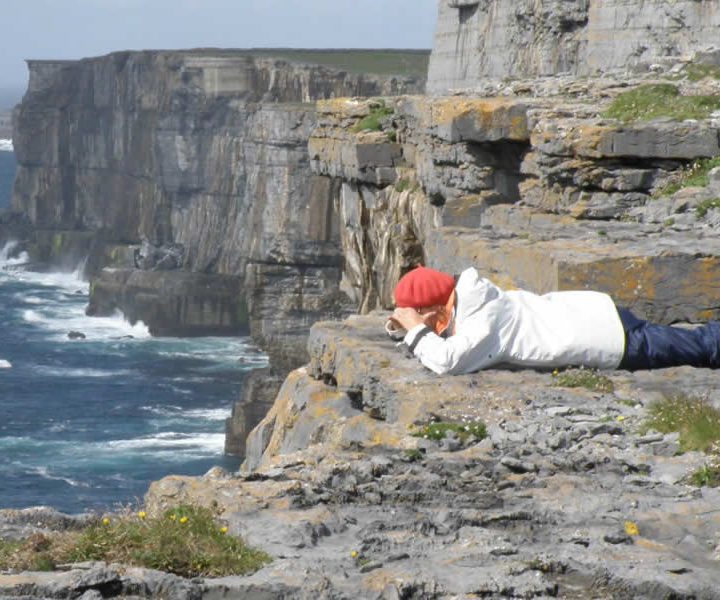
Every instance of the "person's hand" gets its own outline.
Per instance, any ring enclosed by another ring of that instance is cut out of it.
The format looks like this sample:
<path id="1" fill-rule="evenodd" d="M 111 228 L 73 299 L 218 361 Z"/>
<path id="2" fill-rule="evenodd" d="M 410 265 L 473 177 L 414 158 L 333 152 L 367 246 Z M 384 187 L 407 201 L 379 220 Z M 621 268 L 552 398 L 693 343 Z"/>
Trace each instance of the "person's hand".
<path id="1" fill-rule="evenodd" d="M 404 329 L 408 331 L 418 325 L 428 325 L 435 317 L 438 311 L 431 311 L 420 314 L 415 308 L 404 307 L 406 308 L 396 308 L 390 318 L 395 321 Z"/>

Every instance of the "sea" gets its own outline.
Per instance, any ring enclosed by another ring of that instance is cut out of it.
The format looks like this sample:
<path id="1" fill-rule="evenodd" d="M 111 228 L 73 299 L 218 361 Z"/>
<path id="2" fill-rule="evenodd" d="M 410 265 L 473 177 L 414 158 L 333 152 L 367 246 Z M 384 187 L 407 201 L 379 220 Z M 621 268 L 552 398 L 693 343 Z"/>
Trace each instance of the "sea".
<path id="1" fill-rule="evenodd" d="M 169 474 L 200 475 L 217 465 L 232 470 L 239 468 L 239 460 L 224 455 L 224 423 L 249 371 L 267 365 L 267 357 L 247 338 L 153 338 L 143 323 L 129 324 L 120 313 L 103 319 L 85 316 L 90 285 L 81 278 L 82 264 L 72 273 L 44 273 L 28 270 L 27 257 L 11 242 L 0 246 L 0 509 L 46 505 L 71 514 L 105 510 L 139 504 L 150 483 Z M 0 151 L 0 207 L 7 206 L 15 165 L 11 144 Z M 70 339 L 69 332 L 81 332 L 85 338 Z"/>

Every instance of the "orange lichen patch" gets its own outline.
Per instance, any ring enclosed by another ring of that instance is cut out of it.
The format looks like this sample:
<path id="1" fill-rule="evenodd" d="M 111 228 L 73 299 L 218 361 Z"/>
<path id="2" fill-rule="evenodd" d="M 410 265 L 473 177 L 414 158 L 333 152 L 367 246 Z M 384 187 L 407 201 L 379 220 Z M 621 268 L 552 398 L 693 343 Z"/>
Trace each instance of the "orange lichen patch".
<path id="1" fill-rule="evenodd" d="M 558 266 L 559 276 L 558 289 L 594 289 L 608 293 L 617 301 L 632 304 L 641 296 L 647 300 L 652 300 L 656 295 L 655 285 L 657 276 L 654 267 L 652 257 L 640 257 L 603 260 L 597 262 L 573 264 L 564 263 Z"/>
<path id="2" fill-rule="evenodd" d="M 667 546 L 661 543 L 650 540 L 643 538 L 635 538 L 634 540 L 636 545 L 648 550 L 659 552 L 668 552 L 669 550 Z"/>
<path id="3" fill-rule="evenodd" d="M 525 105 L 516 100 L 503 98 L 488 98 L 469 100 L 459 100 L 455 98 L 445 98 L 434 101 L 431 106 L 432 120 L 437 125 L 448 124 L 466 118 L 473 118 L 478 130 L 505 129 L 508 139 L 527 140 L 529 135 Z"/>
<path id="4" fill-rule="evenodd" d="M 572 141 L 577 153 L 582 156 L 599 156 L 599 147 L 608 133 L 612 133 L 615 131 L 604 126 L 590 125 L 583 125 L 573 130 Z"/>
<path id="5" fill-rule="evenodd" d="M 412 576 L 410 573 L 405 573 L 399 572 L 395 569 L 390 570 L 382 568 L 372 571 L 365 576 L 361 588 L 378 593 L 383 592 L 387 586 L 393 584 L 400 587 L 404 581 L 410 580 Z"/>
<path id="6" fill-rule="evenodd" d="M 363 116 L 369 113 L 372 104 L 380 100 L 364 99 L 360 100 L 344 97 L 346 98 L 335 98 L 317 101 L 316 106 L 318 112 L 324 114 L 336 114 L 341 117 L 352 116 Z"/>

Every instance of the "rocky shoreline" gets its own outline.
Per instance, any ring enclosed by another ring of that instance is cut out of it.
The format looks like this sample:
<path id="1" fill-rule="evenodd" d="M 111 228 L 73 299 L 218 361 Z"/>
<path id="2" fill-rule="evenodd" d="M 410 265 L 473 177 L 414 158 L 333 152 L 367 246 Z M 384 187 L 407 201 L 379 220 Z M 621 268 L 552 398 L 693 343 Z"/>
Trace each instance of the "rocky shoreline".
<path id="1" fill-rule="evenodd" d="M 415 80 L 365 79 L 265 58 L 201 53 L 122 53 L 78 63 L 31 63 L 31 91 L 17 113 L 20 170 L 14 206 L 23 215 L 4 217 L 8 228 L 23 226 L 36 257 L 52 261 L 92 249 L 93 311 L 119 308 L 137 318 L 153 318 L 157 332 L 182 326 L 246 328 L 271 356 L 272 369 L 253 374 L 227 425 L 227 450 L 246 457 L 240 474 L 213 470 L 202 478 L 168 477 L 152 485 L 145 500 L 149 514 L 183 502 L 214 508 L 232 532 L 272 555 L 275 561 L 252 576 L 189 580 L 113 565 L 84 564 L 61 574 L 0 574 L 0 597 L 340 598 L 720 598 L 720 490 L 691 480 L 710 458 L 698 452 L 681 452 L 679 435 L 645 428 L 649 407 L 663 399 L 697 398 L 720 410 L 720 374 L 692 368 L 608 373 L 605 388 L 566 387 L 561 376 L 535 371 L 493 371 L 440 379 L 402 355 L 381 327 L 398 277 L 419 262 L 453 273 L 471 265 L 501 286 L 544 292 L 572 289 L 600 289 L 644 317 L 667 323 L 691 323 L 720 318 L 717 278 L 720 256 L 720 60 L 709 40 L 720 16 L 718 0 L 638 3 L 604 0 L 562 5 L 542 1 L 539 12 L 497 1 L 443 0 L 428 86 L 435 96 L 418 95 Z M 628 93 L 648 94 L 633 102 L 662 105 L 659 118 L 644 119 L 611 112 Z M 73 85 L 91 91 L 95 104 L 80 104 L 64 123 L 53 108 L 74 98 Z M 671 108 L 694 98 L 704 111 L 674 117 Z M 96 117 L 102 125 L 75 139 L 67 132 Z M 503 48 L 490 58 L 477 40 L 486 38 Z M 431 424 L 451 424 L 450 433 L 431 440 Z M 612 48 L 606 71 L 595 77 L 598 57 Z M 645 47 L 633 46 L 645 26 L 653 32 Z M 116 151 L 115 126 L 125 132 L 119 157 Z M 0 522 L 12 524 L 17 515 L 4 512 Z M 183 316 L 176 322 L 162 321 L 166 313 Z"/>
<path id="2" fill-rule="evenodd" d="M 608 372 L 613 392 L 560 387 L 552 373 L 493 371 L 447 379 L 435 377 L 401 354 L 381 332 L 382 314 L 314 326 L 311 337 L 309 366 L 290 374 L 272 411 L 251 435 L 244 474 L 232 474 L 216 469 L 201 478 L 169 477 L 152 485 L 146 499 L 149 512 L 189 502 L 218 510 L 233 532 L 275 557 L 272 564 L 251 576 L 189 582 L 152 572 L 101 565 L 83 565 L 60 575 L 0 575 L 0 597 L 75 597 L 97 590 L 104 597 L 154 597 L 161 588 L 168 598 L 264 597 L 271 598 L 452 598 L 477 596 L 499 598 L 719 598 L 720 489 L 690 487 L 687 476 L 707 459 L 699 453 L 678 454 L 678 435 L 638 432 L 648 404 L 675 394 L 709 395 L 715 407 L 720 376 L 712 371 L 683 368 L 641 373 Z M 432 419 L 462 423 L 486 422 L 489 436 L 483 440 L 450 436 L 438 442 L 414 435 Z"/>

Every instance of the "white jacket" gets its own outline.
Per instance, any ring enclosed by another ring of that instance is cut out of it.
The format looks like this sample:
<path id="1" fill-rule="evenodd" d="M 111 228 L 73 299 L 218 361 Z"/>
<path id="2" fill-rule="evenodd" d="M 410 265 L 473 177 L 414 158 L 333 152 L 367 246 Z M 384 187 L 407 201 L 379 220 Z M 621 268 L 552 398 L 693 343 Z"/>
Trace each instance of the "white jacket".
<path id="1" fill-rule="evenodd" d="M 462 272 L 456 286 L 455 334 L 445 340 L 433 332 L 425 333 L 425 326 L 419 325 L 408 331 L 403 341 L 411 348 L 419 334 L 423 334 L 414 348 L 414 353 L 426 367 L 439 374 L 463 374 L 501 364 L 531 367 L 583 366 L 607 369 L 618 368 L 624 352 L 625 336 L 623 327 L 613 300 L 604 293 L 589 291 L 554 292 L 540 296 L 526 291 L 504 291 L 480 276 L 474 267 Z"/>

